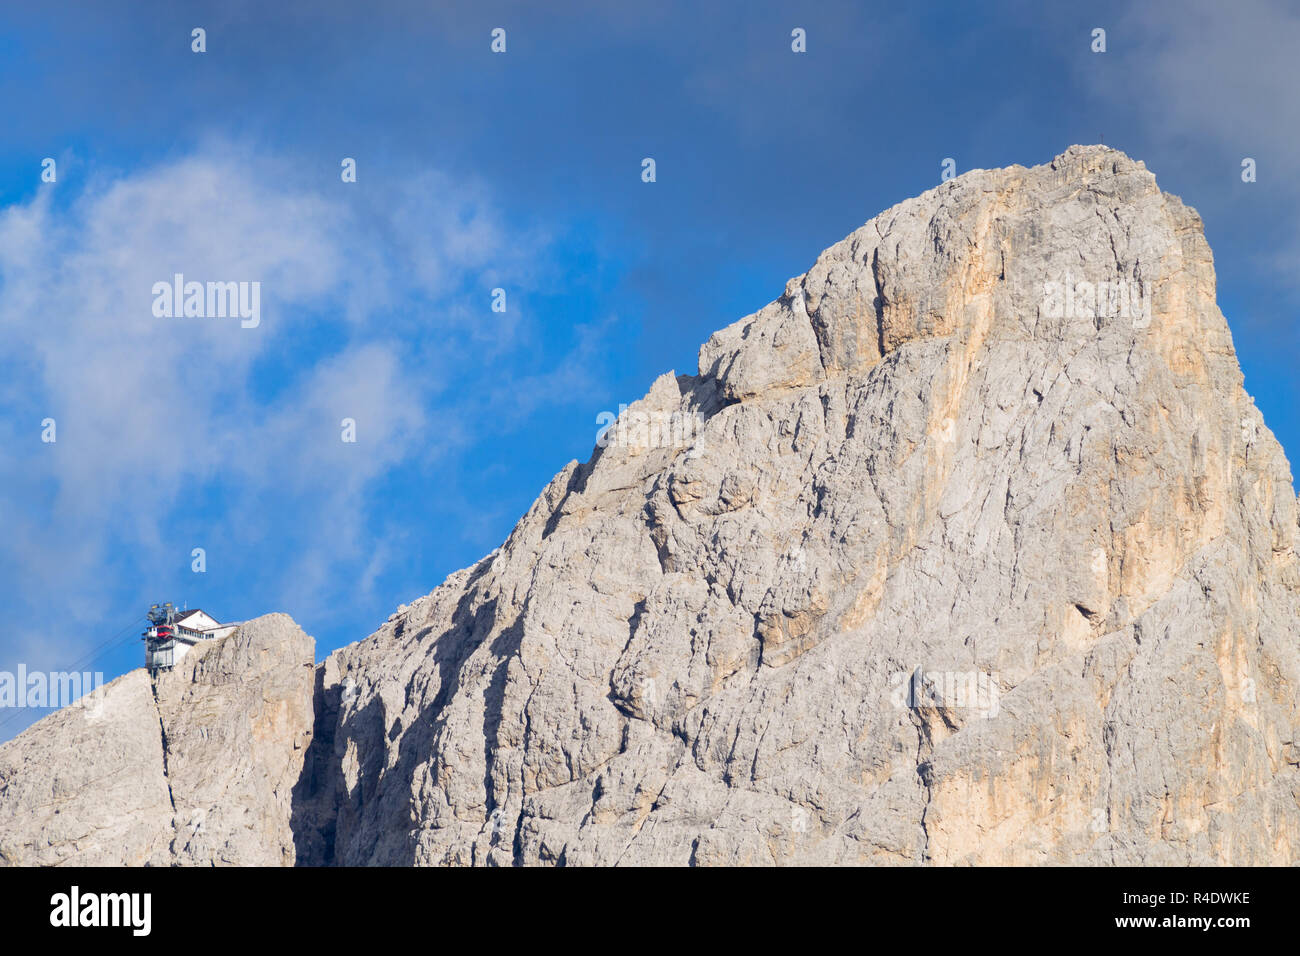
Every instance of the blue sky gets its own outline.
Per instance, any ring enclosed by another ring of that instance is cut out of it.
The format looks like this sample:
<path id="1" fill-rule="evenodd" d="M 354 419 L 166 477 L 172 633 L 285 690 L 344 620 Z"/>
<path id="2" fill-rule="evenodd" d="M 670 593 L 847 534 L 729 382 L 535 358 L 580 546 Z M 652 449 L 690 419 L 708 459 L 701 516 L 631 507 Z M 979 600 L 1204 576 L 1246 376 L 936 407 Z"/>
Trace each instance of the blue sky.
<path id="1" fill-rule="evenodd" d="M 366 636 L 394 610 L 497 546 L 554 472 L 591 452 L 600 413 L 639 398 L 661 371 L 695 372 L 696 350 L 711 332 L 771 301 L 827 247 L 888 206 L 937 184 L 944 157 L 965 169 L 1046 162 L 1073 143 L 1107 142 L 1142 160 L 1204 217 L 1247 386 L 1287 450 L 1300 448 L 1294 366 L 1298 280 L 1300 13 L 1277 2 L 1124 5 L 744 3 L 743 14 L 676 4 L 222 2 L 34 4 L 0 10 L 0 527 L 0 670 L 64 668 L 164 599 L 203 607 L 225 621 L 286 610 L 328 651 Z M 226 319 L 156 319 L 150 286 L 180 270 L 193 279 L 261 282 L 263 322 L 253 330 Z M 138 640 L 93 663 L 110 678 L 140 663 Z M 357 159 L 357 183 L 340 181 L 342 158 Z M 357 443 L 340 441 L 342 418 L 357 420 Z M 790 51 L 793 28 L 807 30 L 807 53 Z M 1241 182 L 1242 158 L 1256 159 L 1258 181 Z M 57 443 L 40 442 L 44 418 L 57 420 Z M 489 51 L 494 27 L 506 29 L 506 53 Z M 207 52 L 191 52 L 192 28 L 206 29 Z M 656 159 L 657 182 L 641 182 L 642 158 Z M 43 158 L 56 159 L 57 182 L 41 183 Z M 206 572 L 191 571 L 192 548 L 206 549 Z M 490 310 L 495 287 L 506 289 L 507 312 Z M 1106 53 L 1090 50 L 1095 27 L 1106 29 Z M 18 730 L 34 713 L 0 727 L 0 739 Z"/>

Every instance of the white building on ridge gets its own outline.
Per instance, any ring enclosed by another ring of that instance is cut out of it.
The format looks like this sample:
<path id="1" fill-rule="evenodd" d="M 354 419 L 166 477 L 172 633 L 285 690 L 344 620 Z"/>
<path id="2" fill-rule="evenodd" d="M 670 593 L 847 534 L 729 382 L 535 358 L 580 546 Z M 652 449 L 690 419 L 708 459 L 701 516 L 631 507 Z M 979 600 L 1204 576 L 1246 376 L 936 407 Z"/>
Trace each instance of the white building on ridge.
<path id="1" fill-rule="evenodd" d="M 152 672 L 171 668 L 182 660 L 191 647 L 202 641 L 218 639 L 234 632 L 239 623 L 222 624 L 201 609 L 179 611 L 169 602 L 161 605 L 152 605 L 148 615 L 150 625 L 143 635 L 145 642 L 145 666 Z"/>

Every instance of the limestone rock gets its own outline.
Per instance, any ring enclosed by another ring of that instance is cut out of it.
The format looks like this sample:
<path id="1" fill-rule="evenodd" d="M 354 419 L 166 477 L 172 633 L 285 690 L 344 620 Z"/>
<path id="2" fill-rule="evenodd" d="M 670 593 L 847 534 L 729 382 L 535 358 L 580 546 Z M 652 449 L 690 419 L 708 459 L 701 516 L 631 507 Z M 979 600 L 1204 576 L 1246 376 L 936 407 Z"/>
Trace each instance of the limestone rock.
<path id="1" fill-rule="evenodd" d="M 284 614 L 272 614 L 247 622 L 227 638 L 196 646 L 173 671 L 161 673 L 155 683 L 144 669 L 133 671 L 94 693 L 83 707 L 75 705 L 51 715 L 0 748 L 0 862 L 24 865 L 78 864 L 83 865 L 270 865 L 293 864 L 296 853 L 291 825 L 293 788 L 298 783 L 313 724 L 314 642 Z"/>
<path id="2" fill-rule="evenodd" d="M 710 337 L 695 375 L 665 375 L 608 430 L 586 464 L 571 462 L 551 481 L 502 546 L 312 670 L 310 641 L 282 615 L 259 619 L 157 685 L 135 673 L 113 683 L 100 724 L 55 714 L 0 750 L 0 860 L 350 864 L 1293 864 L 1300 861 L 1300 782 L 1297 509 L 1288 462 L 1244 389 L 1199 217 L 1125 154 L 1102 147 L 1073 147 L 1046 166 L 973 171 L 887 210 L 821 255 L 775 302 Z"/>
<path id="3" fill-rule="evenodd" d="M 1295 863 L 1300 853 L 1296 503 L 1286 458 L 1243 389 L 1199 217 L 1120 151 L 1075 146 L 1046 166 L 971 172 L 886 211 L 828 250 L 772 304 L 715 334 L 701 350 L 697 376 L 663 376 L 586 464 L 571 463 L 551 482 L 502 547 L 324 663 L 307 804 L 314 864 Z M 697 417 L 690 440 L 622 441 L 638 413 Z"/>
<path id="4" fill-rule="evenodd" d="M 159 720 L 147 673 L 143 669 L 131 672 L 101 688 L 87 706 L 71 706 L 46 717 L 0 748 L 0 862 L 9 865 L 54 865 L 72 863 L 96 866 L 145 864 L 165 853 L 170 840 L 171 806 L 164 772 Z"/>
<path id="5" fill-rule="evenodd" d="M 296 856 L 291 825 L 293 790 L 299 781 L 314 722 L 314 642 L 285 614 L 272 614 L 250 621 L 228 637 L 215 643 L 191 666 L 188 656 L 179 669 L 159 675 L 158 702 L 167 749 L 166 771 L 175 803 L 175 838 L 172 844 L 173 863 L 191 864 L 292 865 Z"/>

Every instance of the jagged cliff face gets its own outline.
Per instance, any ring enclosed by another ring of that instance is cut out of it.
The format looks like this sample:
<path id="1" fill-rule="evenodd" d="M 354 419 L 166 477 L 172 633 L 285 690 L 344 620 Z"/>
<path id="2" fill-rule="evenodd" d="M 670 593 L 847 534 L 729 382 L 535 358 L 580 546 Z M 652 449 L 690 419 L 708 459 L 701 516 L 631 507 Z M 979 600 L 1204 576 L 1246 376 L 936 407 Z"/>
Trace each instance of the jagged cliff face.
<path id="1" fill-rule="evenodd" d="M 1243 388 L 1199 217 L 1119 151 L 1076 146 L 1047 166 L 971 172 L 885 212 L 827 251 L 772 304 L 714 335 L 701 351 L 698 376 L 662 376 L 584 466 L 572 462 L 551 482 L 505 544 L 319 667 L 305 757 L 288 807 L 276 786 L 273 819 L 282 856 L 313 864 L 1291 863 L 1300 858 L 1296 503 L 1286 460 Z M 0 751 L 0 769 L 45 729 L 46 721 Z M 265 788 L 243 788 L 237 799 L 263 799 Z"/>
<path id="2" fill-rule="evenodd" d="M 101 689 L 86 702 L 51 715 L 0 749 L 0 863 L 23 865 L 222 865 L 281 865 L 295 862 L 295 842 L 291 824 L 293 790 L 300 778 L 314 718 L 314 642 L 284 614 L 272 614 L 247 623 L 227 639 L 196 646 L 175 669 L 152 679 L 144 669 L 133 671 Z"/>

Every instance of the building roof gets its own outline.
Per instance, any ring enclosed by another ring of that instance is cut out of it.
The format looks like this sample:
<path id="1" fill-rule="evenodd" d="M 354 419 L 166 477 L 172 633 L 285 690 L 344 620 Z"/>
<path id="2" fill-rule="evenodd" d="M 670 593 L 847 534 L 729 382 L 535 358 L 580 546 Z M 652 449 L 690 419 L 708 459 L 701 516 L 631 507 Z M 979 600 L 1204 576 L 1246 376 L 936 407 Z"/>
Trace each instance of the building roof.
<path id="1" fill-rule="evenodd" d="M 219 627 L 223 625 L 214 617 L 201 609 L 196 608 L 185 611 L 174 617 L 173 624 L 185 624 L 198 615 L 202 615 L 212 622 L 212 627 Z M 187 625 L 192 627 L 199 622 L 196 621 L 191 624 Z"/>

